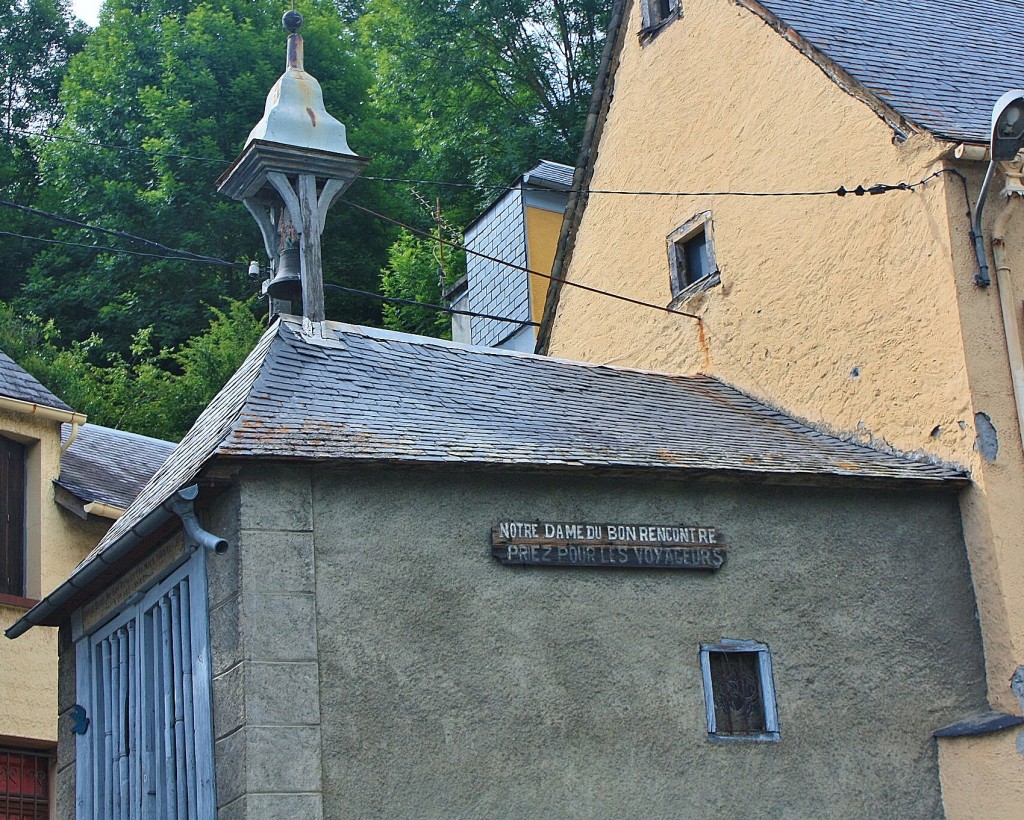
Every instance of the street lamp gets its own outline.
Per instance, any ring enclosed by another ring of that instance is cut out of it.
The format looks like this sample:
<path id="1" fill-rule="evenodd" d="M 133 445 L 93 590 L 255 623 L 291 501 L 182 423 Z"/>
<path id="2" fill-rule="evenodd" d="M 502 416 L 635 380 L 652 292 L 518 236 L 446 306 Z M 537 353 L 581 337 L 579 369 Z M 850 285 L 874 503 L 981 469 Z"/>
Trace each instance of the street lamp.
<path id="1" fill-rule="evenodd" d="M 987 288 L 991 283 L 983 242 L 982 217 L 985 202 L 997 162 L 1012 160 L 1024 144 L 1024 89 L 1015 89 L 1006 92 L 996 102 L 992 110 L 990 149 L 990 160 L 975 209 L 975 214 L 971 233 L 979 267 L 974 279 L 976 285 Z"/>

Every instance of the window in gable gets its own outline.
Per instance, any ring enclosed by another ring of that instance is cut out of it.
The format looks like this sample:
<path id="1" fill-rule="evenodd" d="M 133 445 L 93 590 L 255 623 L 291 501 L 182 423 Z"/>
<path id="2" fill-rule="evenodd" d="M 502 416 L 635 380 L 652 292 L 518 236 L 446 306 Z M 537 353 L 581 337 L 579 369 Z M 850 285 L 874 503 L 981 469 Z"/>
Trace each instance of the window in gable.
<path id="1" fill-rule="evenodd" d="M 709 740 L 725 740 L 776 741 L 780 738 L 772 673 L 770 653 L 767 646 L 753 641 L 724 639 L 716 644 L 701 644 L 700 657 L 703 676 Z"/>
<path id="2" fill-rule="evenodd" d="M 642 27 L 639 33 L 642 43 L 646 43 L 662 28 L 682 15 L 681 0 L 642 0 Z"/>
<path id="3" fill-rule="evenodd" d="M 0 436 L 0 593 L 15 596 L 25 596 L 25 518 L 26 492 L 26 447 L 18 442 Z"/>
<path id="4" fill-rule="evenodd" d="M 670 271 L 670 281 L 674 300 L 687 297 L 720 283 L 719 273 L 715 253 L 711 216 L 708 210 L 693 217 L 669 235 L 667 242 Z"/>

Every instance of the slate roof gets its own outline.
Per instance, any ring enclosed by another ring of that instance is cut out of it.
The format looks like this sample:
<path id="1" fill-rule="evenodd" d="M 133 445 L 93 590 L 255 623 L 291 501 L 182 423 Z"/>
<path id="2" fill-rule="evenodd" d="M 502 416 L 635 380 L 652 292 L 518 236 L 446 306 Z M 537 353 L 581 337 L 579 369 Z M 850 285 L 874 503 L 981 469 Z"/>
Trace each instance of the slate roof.
<path id="1" fill-rule="evenodd" d="M 61 473 L 55 483 L 85 503 L 98 502 L 123 509 L 128 507 L 156 471 L 167 459 L 175 447 L 174 443 L 150 437 L 91 424 L 80 426 L 77 436 L 61 458 Z M 66 441 L 71 431 L 71 424 L 62 424 L 62 442 Z"/>
<path id="2" fill-rule="evenodd" d="M 856 80 L 906 118 L 939 137 L 953 141 L 988 142 L 992 105 L 1006 90 L 1024 87 L 1024 63 L 1019 56 L 1019 46 L 1024 40 L 1024 0 L 765 0 L 757 0 L 766 10 L 849 73 Z"/>
<path id="3" fill-rule="evenodd" d="M 69 412 L 75 412 L 69 406 L 58 398 L 2 351 L 0 351 L 0 396 Z"/>
<path id="4" fill-rule="evenodd" d="M 545 160 L 542 160 L 537 166 L 524 175 L 523 180 L 526 185 L 548 187 L 552 187 L 560 190 L 571 188 L 575 167 Z"/>

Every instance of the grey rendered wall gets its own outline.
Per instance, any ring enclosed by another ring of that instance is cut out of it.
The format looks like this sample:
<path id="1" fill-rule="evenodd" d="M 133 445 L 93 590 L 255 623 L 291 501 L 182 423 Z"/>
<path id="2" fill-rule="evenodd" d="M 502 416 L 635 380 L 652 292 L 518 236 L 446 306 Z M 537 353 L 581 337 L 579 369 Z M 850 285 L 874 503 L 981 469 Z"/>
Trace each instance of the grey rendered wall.
<path id="1" fill-rule="evenodd" d="M 942 814 L 933 729 L 985 708 L 980 644 L 955 499 L 952 495 L 688 485 L 680 483 L 366 470 L 351 474 L 318 467 L 311 487 L 317 626 L 279 611 L 278 626 L 306 647 L 311 628 L 318 640 L 320 725 L 309 743 L 322 757 L 323 814 L 329 818 L 366 817 L 934 817 Z M 499 519 L 703 523 L 721 528 L 731 547 L 727 565 L 716 574 L 505 567 L 489 558 L 488 531 Z M 780 743 L 711 743 L 707 739 L 698 644 L 723 637 L 758 639 L 771 647 L 782 737 Z M 275 506 L 284 484 L 262 472 L 245 474 L 253 524 Z"/>

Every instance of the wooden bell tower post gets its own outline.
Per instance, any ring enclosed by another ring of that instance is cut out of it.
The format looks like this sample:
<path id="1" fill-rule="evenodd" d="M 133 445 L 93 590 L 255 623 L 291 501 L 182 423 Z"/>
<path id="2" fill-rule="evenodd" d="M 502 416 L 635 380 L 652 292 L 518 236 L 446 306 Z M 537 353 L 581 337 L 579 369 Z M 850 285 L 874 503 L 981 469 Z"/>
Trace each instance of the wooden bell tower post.
<path id="1" fill-rule="evenodd" d="M 325 110 L 321 86 L 303 67 L 302 15 L 292 9 L 283 16 L 283 25 L 289 32 L 285 71 L 268 95 L 263 118 L 250 133 L 242 153 L 218 181 L 218 191 L 243 202 L 259 226 L 269 258 L 273 261 L 274 277 L 265 285 L 265 293 L 275 300 L 289 302 L 301 298 L 303 317 L 311 323 L 325 320 L 323 279 L 320 241 L 328 209 L 364 169 L 370 160 L 354 154 L 347 144 L 345 126 Z"/>

